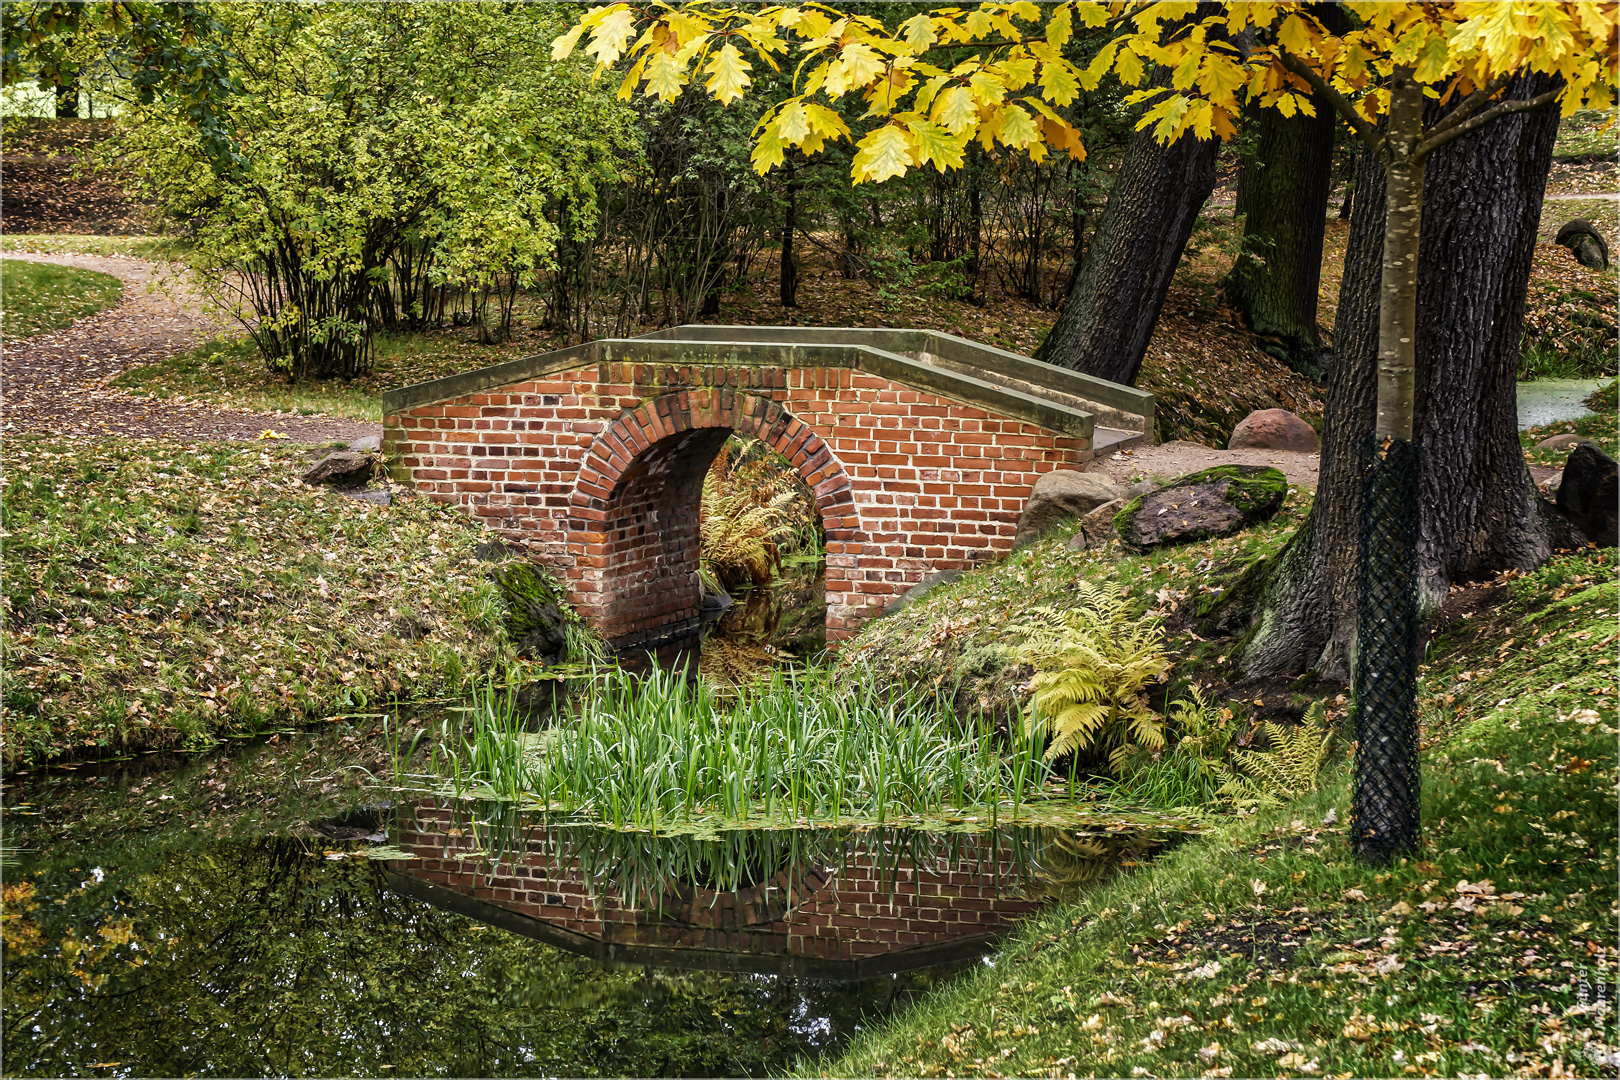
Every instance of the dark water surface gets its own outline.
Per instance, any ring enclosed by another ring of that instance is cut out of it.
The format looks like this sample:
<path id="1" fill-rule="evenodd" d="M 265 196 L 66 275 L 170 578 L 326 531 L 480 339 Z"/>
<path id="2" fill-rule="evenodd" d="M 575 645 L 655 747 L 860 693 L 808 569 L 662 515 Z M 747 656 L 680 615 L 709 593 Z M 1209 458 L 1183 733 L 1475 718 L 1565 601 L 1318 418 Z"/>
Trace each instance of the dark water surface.
<path id="1" fill-rule="evenodd" d="M 1124 832 L 1024 829 L 975 834 L 925 834 L 872 829 L 800 830 L 657 838 L 522 817 L 497 804 L 425 802 L 364 810 L 254 837 L 199 837 L 182 827 L 27 852 L 27 820 L 8 816 L 4 919 L 3 1071 L 10 1075 L 758 1075 L 828 1050 L 978 958 L 1021 916 L 1050 898 L 1105 879 L 1117 864 L 1146 858 L 1163 837 Z"/>

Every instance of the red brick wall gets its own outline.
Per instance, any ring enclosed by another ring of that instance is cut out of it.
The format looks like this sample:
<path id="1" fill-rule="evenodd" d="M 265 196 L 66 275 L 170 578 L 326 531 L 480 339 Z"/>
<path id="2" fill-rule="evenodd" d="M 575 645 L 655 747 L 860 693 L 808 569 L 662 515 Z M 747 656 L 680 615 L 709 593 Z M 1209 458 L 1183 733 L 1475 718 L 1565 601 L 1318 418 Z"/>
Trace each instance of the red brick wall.
<path id="1" fill-rule="evenodd" d="M 861 623 L 931 571 L 966 568 L 1009 550 L 1024 503 L 1039 474 L 1080 465 L 1091 456 L 1089 441 L 999 416 L 853 369 L 657 365 L 612 361 L 408 410 L 386 418 L 385 448 L 398 475 L 434 498 L 458 503 L 520 543 L 565 579 L 579 608 L 611 641 L 631 642 L 696 619 L 696 504 L 703 474 L 729 430 L 755 434 L 794 462 L 815 494 L 827 537 L 828 641 L 852 636 Z"/>
<path id="2" fill-rule="evenodd" d="M 402 831 L 398 845 L 420 857 L 393 864 L 397 872 L 600 941 L 674 948 L 698 948 L 847 961 L 970 937 L 999 935 L 1038 906 L 1008 887 L 1014 876 L 1005 849 L 995 860 L 968 841 L 960 857 L 885 874 L 868 855 L 855 856 L 846 865 L 784 871 L 766 886 L 721 894 L 673 882 L 662 915 L 647 908 L 627 909 L 605 881 L 593 896 L 576 861 L 555 851 L 551 834 L 537 829 L 516 861 L 507 859 L 493 872 L 475 857 L 473 837 L 445 835 L 456 819 L 452 810 L 418 811 L 417 824 Z"/>

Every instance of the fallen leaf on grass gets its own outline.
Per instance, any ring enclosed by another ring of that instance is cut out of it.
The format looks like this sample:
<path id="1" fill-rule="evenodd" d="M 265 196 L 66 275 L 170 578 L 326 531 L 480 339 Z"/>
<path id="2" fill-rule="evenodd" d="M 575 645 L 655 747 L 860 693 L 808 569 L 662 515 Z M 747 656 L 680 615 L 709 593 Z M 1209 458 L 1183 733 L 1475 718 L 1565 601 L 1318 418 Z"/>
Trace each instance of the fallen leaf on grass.
<path id="1" fill-rule="evenodd" d="M 1302 1049 L 1302 1043 L 1296 1040 L 1285 1040 L 1278 1038 L 1269 1038 L 1251 1044 L 1251 1050 L 1256 1053 L 1265 1054 L 1281 1054 Z"/>

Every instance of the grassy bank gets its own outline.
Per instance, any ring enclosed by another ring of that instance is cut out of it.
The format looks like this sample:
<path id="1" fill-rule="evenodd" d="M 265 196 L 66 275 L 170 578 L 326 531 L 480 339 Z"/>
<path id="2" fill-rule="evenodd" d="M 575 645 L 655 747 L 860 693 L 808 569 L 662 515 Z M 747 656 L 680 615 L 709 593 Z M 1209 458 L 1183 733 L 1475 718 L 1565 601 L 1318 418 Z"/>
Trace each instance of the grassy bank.
<path id="1" fill-rule="evenodd" d="M 9 342 L 70 326 L 76 321 L 117 304 L 122 298 L 122 283 L 109 274 L 82 269 L 11 259 L 0 261 L 0 337 Z"/>
<path id="2" fill-rule="evenodd" d="M 181 397 L 260 412 L 281 412 L 380 421 L 383 417 L 379 396 L 384 391 L 511 360 L 558 347 L 559 341 L 531 336 L 493 346 L 478 345 L 465 328 L 410 334 L 382 334 L 376 339 L 373 371 L 355 380 L 307 380 L 289 384 L 284 375 L 271 370 L 250 338 L 223 337 L 164 359 L 126 370 L 111 381 L 113 386 L 160 398 Z"/>
<path id="3" fill-rule="evenodd" d="M 381 702 L 460 694 L 473 676 L 511 656 L 501 631 L 502 602 L 473 551 L 487 536 L 464 516 L 423 499 L 403 499 L 383 508 L 300 482 L 312 449 L 285 444 L 192 446 L 113 439 L 92 442 L 12 437 L 4 450 L 4 638 L 6 669 L 3 760 L 6 766 L 67 756 L 94 757 L 135 750 L 205 746 L 222 736 L 375 708 Z"/>
<path id="4" fill-rule="evenodd" d="M 1616 813 L 1616 552 L 1590 549 L 1477 587 L 1430 645 L 1422 671 L 1424 845 L 1415 856 L 1378 871 L 1354 861 L 1345 834 L 1351 811 L 1350 754 L 1330 760 L 1321 788 L 1284 807 L 1219 821 L 1160 861 L 1076 903 L 1052 909 L 1025 925 L 994 960 L 858 1042 L 836 1060 L 803 1066 L 808 1075 L 1025 1076 L 1613 1075 L 1620 1046 L 1612 1003 L 1617 972 Z M 1125 560 L 1064 550 L 1060 538 L 962 581 L 858 638 L 848 655 L 898 675 L 923 678 L 989 705 L 1017 694 L 1003 628 L 1029 619 L 1031 605 L 1056 604 L 1077 575 L 1105 575 L 1127 583 L 1144 611 L 1192 603 L 1224 562 L 1274 541 L 1288 521 L 1243 538 Z M 1176 677 L 1219 682 L 1222 643 L 1198 641 L 1186 630 L 1171 640 L 1182 657 Z M 1229 705 L 1275 715 L 1299 710 L 1310 689 L 1231 687 Z M 1586 425 L 1613 452 L 1613 435 Z"/>
<path id="5" fill-rule="evenodd" d="M 1521 432 L 1521 443 L 1530 464 L 1561 467 L 1569 456 L 1569 449 L 1538 449 L 1536 443 L 1556 435 L 1575 434 L 1583 438 L 1593 440 L 1611 456 L 1620 456 L 1620 417 L 1613 405 L 1600 399 L 1587 402 L 1599 408 L 1591 415 L 1572 420 L 1558 421 Z"/>

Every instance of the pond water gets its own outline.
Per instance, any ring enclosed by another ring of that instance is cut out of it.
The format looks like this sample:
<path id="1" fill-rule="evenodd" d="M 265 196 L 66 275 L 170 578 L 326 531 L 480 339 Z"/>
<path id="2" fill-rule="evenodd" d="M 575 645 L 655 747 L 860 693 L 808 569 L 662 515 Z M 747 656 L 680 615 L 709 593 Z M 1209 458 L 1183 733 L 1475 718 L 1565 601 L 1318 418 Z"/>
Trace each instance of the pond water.
<path id="1" fill-rule="evenodd" d="M 1584 399 L 1608 380 L 1576 379 L 1549 379 L 1517 383 L 1518 426 L 1520 430 L 1563 420 L 1576 419 L 1592 412 L 1584 403 Z"/>
<path id="2" fill-rule="evenodd" d="M 247 836 L 211 837 L 180 821 L 160 832 L 33 846 L 25 818 L 8 817 L 3 952 L 5 1065 L 9 1075 L 757 1075 L 829 1050 L 983 955 L 1020 918 L 1051 899 L 1093 886 L 1169 842 L 1169 833 L 1115 827 L 924 833 L 869 828 L 738 832 L 654 838 L 520 814 L 500 804 L 424 802 L 366 808 Z"/>

